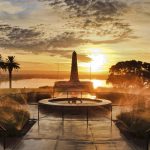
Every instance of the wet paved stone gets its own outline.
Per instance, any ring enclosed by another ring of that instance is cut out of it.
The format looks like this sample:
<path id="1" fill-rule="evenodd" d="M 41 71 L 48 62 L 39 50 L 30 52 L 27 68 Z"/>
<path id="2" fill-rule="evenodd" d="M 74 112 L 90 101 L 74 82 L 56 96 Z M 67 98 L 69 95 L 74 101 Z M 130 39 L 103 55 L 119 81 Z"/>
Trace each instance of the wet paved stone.
<path id="1" fill-rule="evenodd" d="M 44 114 L 40 114 L 40 126 L 38 126 L 38 121 L 23 138 L 23 139 L 18 142 L 13 148 L 13 150 L 138 150 L 122 136 L 117 128 L 113 122 L 111 127 L 111 122 L 107 115 L 107 118 L 103 116 L 97 119 L 93 119 L 89 121 L 88 127 L 87 128 L 87 123 L 85 119 L 78 119 L 80 118 L 72 119 L 73 118 L 67 119 L 65 117 L 65 121 L 63 122 L 61 118 L 56 118 L 49 115 L 45 116 Z M 33 106 L 32 111 L 31 117 L 37 118 L 37 112 L 36 107 Z"/>
<path id="2" fill-rule="evenodd" d="M 28 150 L 32 148 L 32 150 L 132 150 L 132 149 L 129 144 L 125 141 L 118 130 L 113 123 L 112 129 L 111 127 L 110 120 L 105 119 L 107 118 L 102 118 L 98 121 L 89 121 L 89 125 L 88 128 L 85 120 L 81 121 L 75 120 L 70 120 L 64 121 L 64 123 L 60 120 L 57 121 L 53 120 L 48 119 L 50 118 L 45 118 L 40 120 L 40 125 L 39 128 L 37 122 L 30 131 L 23 139 L 15 148 L 15 150 Z"/>

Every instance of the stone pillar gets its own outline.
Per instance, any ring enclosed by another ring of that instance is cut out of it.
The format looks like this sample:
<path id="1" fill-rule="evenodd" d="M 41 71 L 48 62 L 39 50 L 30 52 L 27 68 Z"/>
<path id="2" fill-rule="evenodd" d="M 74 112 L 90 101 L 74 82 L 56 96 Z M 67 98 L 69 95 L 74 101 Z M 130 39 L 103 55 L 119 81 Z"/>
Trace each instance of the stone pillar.
<path id="1" fill-rule="evenodd" d="M 78 71 L 77 58 L 77 53 L 74 51 L 72 54 L 72 63 L 71 68 L 70 81 L 73 82 L 79 82 Z"/>

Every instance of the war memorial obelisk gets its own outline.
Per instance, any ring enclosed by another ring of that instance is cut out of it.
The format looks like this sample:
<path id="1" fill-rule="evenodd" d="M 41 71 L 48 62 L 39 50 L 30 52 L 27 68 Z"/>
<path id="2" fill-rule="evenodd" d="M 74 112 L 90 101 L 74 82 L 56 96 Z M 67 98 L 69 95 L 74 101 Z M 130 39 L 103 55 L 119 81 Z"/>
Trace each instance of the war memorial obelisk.
<path id="1" fill-rule="evenodd" d="M 72 53 L 72 60 L 71 71 L 70 78 L 70 82 L 79 82 L 78 72 L 77 59 L 77 55 L 75 51 Z"/>
<path id="2" fill-rule="evenodd" d="M 73 90 L 79 91 L 77 90 L 82 91 L 89 91 L 93 90 L 93 85 L 91 81 L 81 81 L 79 80 L 78 71 L 77 57 L 77 53 L 74 51 L 72 54 L 72 60 L 71 69 L 70 80 L 68 81 L 59 81 L 55 82 L 54 87 L 55 90 L 68 91 L 75 91 Z"/>

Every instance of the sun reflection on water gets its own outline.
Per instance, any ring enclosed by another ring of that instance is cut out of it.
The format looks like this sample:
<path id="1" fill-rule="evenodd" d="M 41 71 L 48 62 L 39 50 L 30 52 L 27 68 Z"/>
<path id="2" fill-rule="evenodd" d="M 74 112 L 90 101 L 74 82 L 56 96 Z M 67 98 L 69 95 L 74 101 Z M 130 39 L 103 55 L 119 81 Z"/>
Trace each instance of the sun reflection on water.
<path id="1" fill-rule="evenodd" d="M 111 85 L 107 85 L 106 82 L 106 80 L 105 80 L 91 79 L 93 80 L 90 81 L 92 81 L 94 89 L 98 88 L 99 87 L 111 87 Z"/>

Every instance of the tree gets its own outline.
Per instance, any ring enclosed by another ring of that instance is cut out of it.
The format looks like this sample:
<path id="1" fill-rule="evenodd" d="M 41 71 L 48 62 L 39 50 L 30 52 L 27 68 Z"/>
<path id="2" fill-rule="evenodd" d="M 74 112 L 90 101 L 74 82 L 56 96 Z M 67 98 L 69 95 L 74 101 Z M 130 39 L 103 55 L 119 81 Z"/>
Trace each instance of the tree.
<path id="1" fill-rule="evenodd" d="M 128 88 L 143 87 L 150 87 L 150 63 L 149 63 L 133 60 L 129 61 L 125 61 L 119 62 L 111 67 L 109 71 L 108 80 L 107 78 L 107 83 L 112 83 L 114 87 Z"/>
<path id="2" fill-rule="evenodd" d="M 0 56 L 0 69 L 5 69 L 5 64 L 3 60 L 1 54 Z"/>
<path id="3" fill-rule="evenodd" d="M 15 61 L 15 56 L 8 56 L 8 58 L 6 60 L 5 64 L 7 71 L 8 69 L 9 77 L 9 88 L 12 88 L 12 73 L 14 69 L 20 69 L 20 64 Z"/>

